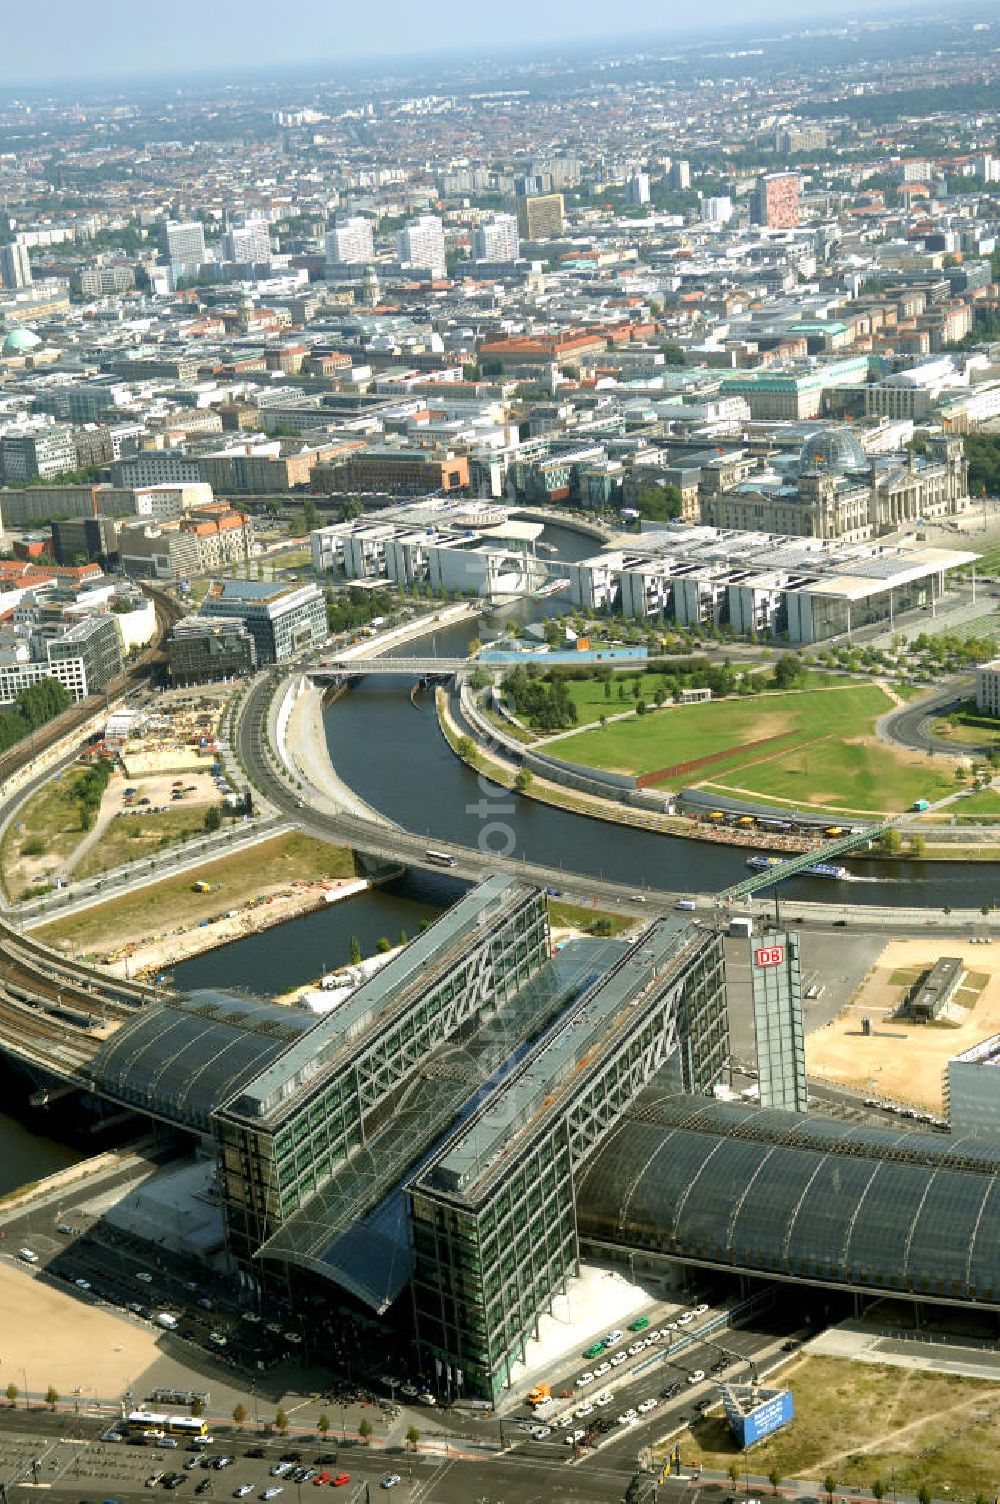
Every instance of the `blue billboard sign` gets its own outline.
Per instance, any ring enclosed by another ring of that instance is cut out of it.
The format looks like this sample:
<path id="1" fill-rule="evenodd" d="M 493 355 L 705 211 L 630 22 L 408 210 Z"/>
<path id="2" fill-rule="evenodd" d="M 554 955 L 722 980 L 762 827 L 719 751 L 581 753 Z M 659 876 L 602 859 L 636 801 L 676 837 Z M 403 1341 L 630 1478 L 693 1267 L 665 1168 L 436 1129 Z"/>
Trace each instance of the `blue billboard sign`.
<path id="1" fill-rule="evenodd" d="M 737 1440 L 744 1450 L 788 1424 L 794 1417 L 793 1395 L 789 1390 L 773 1393 L 749 1413 L 729 1417 Z"/>

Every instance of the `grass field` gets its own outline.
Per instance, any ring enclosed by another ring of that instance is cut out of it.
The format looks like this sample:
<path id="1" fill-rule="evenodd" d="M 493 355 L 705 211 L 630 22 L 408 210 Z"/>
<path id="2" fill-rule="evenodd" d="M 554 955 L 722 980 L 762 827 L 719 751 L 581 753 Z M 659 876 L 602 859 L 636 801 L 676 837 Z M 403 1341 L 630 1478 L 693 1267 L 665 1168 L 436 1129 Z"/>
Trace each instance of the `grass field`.
<path id="1" fill-rule="evenodd" d="M 588 930 L 597 923 L 606 922 L 608 927 L 607 932 L 612 935 L 617 934 L 636 922 L 628 916 L 606 913 L 602 910 L 550 900 L 549 905 L 550 922 L 553 928 L 564 927 Z"/>
<path id="2" fill-rule="evenodd" d="M 961 745 L 980 746 L 1000 745 L 1000 725 L 996 718 L 984 715 L 978 712 L 973 698 L 945 717 L 932 722 L 932 731 L 937 735 Z"/>
<path id="3" fill-rule="evenodd" d="M 979 1491 L 994 1496 L 997 1482 L 996 1426 L 1000 1415 L 1000 1387 L 987 1382 L 860 1362 L 817 1357 L 806 1359 L 789 1370 L 787 1382 L 795 1397 L 795 1418 L 789 1426 L 753 1449 L 747 1460 L 753 1473 L 766 1475 L 776 1466 L 783 1477 L 822 1481 L 830 1473 L 839 1486 L 869 1487 L 877 1479 L 888 1485 L 893 1472 L 898 1491 L 913 1494 L 925 1482 L 934 1497 L 973 1498 Z M 742 1459 L 721 1416 L 712 1414 L 680 1437 L 681 1458 L 697 1457 L 705 1468 L 725 1469 Z"/>
<path id="4" fill-rule="evenodd" d="M 637 698 L 643 698 L 652 707 L 656 691 L 664 687 L 669 669 L 635 672 L 615 671 L 610 682 L 610 695 L 606 695 L 604 682 L 597 680 L 567 681 L 567 689 L 570 697 L 577 708 L 579 726 L 596 725 L 602 716 L 610 717 L 634 708 Z M 847 676 L 822 673 L 814 670 L 807 673 L 803 682 L 804 687 L 855 685 L 858 681 Z M 769 676 L 767 665 L 747 665 L 765 677 Z M 634 696 L 633 689 L 636 679 L 640 681 L 640 695 Z M 624 691 L 621 699 L 618 694 L 619 684 Z"/>
<path id="5" fill-rule="evenodd" d="M 197 919 L 214 917 L 260 894 L 274 891 L 297 879 L 314 880 L 323 877 L 354 877 L 353 853 L 293 832 L 261 843 L 244 852 L 210 862 L 179 875 L 33 930 L 37 938 L 77 956 L 134 940 L 149 938 L 152 930 L 161 933 Z M 219 892 L 202 895 L 191 890 L 195 879 L 219 884 Z"/>
<path id="6" fill-rule="evenodd" d="M 703 786 L 780 805 L 784 801 L 837 811 L 867 813 L 904 810 L 918 798 L 934 799 L 955 790 L 952 773 L 944 761 L 895 749 L 876 741 L 871 734 L 876 718 L 890 708 L 890 699 L 880 686 L 851 682 L 832 688 L 817 688 L 654 711 L 558 740 L 549 749 L 567 760 L 612 771 L 640 774 L 677 768 L 656 783 L 659 788 Z M 690 764 L 704 758 L 713 759 L 693 769 Z"/>
<path id="7" fill-rule="evenodd" d="M 110 870 L 131 860 L 152 856 L 158 849 L 204 832 L 204 807 L 181 809 L 173 808 L 166 812 L 113 820 L 104 832 L 99 842 L 86 853 L 73 869 L 73 878 L 82 879 Z"/>
<path id="8" fill-rule="evenodd" d="M 72 769 L 38 791 L 19 811 L 17 820 L 7 828 L 0 846 L 0 867 L 6 892 L 11 899 L 19 896 L 26 883 L 41 876 L 40 866 L 51 871 L 77 847 L 84 835 L 80 822 L 80 806 L 73 795 L 82 772 Z M 36 857 L 25 856 L 24 847 L 39 841 L 45 850 Z"/>

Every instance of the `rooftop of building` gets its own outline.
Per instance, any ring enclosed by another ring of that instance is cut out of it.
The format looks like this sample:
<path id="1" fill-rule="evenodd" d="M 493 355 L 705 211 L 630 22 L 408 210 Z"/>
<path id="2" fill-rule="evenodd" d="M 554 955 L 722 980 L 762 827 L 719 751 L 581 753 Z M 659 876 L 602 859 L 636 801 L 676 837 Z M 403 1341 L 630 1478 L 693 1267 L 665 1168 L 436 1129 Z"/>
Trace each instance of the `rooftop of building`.
<path id="1" fill-rule="evenodd" d="M 465 953 L 477 932 L 511 912 L 535 890 L 501 874 L 486 878 L 405 947 L 337 1009 L 318 1021 L 306 1035 L 228 1105 L 228 1115 L 260 1123 L 276 1118 L 301 1089 L 313 1082 L 320 1071 L 328 1071 L 354 1053 L 394 1016 L 403 1013 L 446 970 Z"/>
<path id="2" fill-rule="evenodd" d="M 561 1017 L 507 1082 L 483 1106 L 465 1130 L 442 1151 L 424 1173 L 421 1189 L 477 1200 L 510 1162 L 523 1153 L 526 1137 L 536 1134 L 553 1115 L 565 1109 L 567 1097 L 599 1064 L 626 1026 L 634 1022 L 634 1009 L 663 991 L 702 935 L 696 927 L 679 916 L 669 916 L 653 923 L 634 946 L 620 953 L 614 965 Z"/>

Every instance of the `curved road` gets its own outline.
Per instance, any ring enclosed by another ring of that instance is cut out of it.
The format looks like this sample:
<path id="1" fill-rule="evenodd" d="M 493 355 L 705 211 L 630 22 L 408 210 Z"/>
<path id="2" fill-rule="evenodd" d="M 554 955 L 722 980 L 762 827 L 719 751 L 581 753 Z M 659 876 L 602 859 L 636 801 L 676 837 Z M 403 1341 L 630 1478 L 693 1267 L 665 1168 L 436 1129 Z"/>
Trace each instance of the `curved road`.
<path id="1" fill-rule="evenodd" d="M 975 681 L 967 676 L 952 678 L 930 698 L 900 707 L 880 718 L 875 731 L 881 739 L 911 750 L 936 753 L 953 757 L 985 756 L 989 749 L 985 746 L 961 745 L 934 735 L 930 728 L 933 721 L 939 719 L 969 700 L 974 693 Z"/>

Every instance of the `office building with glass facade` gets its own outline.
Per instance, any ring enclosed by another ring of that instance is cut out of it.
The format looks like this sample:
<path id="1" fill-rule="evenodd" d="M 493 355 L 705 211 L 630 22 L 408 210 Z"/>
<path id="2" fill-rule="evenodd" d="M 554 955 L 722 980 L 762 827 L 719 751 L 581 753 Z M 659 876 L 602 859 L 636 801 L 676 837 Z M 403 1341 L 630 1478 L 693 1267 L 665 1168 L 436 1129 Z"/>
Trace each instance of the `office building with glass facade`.
<path id="1" fill-rule="evenodd" d="M 407 1086 L 433 1052 L 484 1015 L 494 1012 L 529 982 L 548 957 L 549 935 L 544 892 L 497 876 L 484 881 L 315 1026 L 214 1115 L 230 1251 L 245 1266 L 259 1256 L 295 1263 L 299 1251 L 314 1268 L 339 1228 L 310 1205 L 348 1162 L 369 1148 L 402 1107 Z M 377 1165 L 368 1186 L 355 1185 L 354 1217 L 370 1209 L 374 1194 L 392 1189 L 391 1178 L 382 1188 Z M 269 1240 L 284 1231 L 283 1239 L 268 1249 Z M 390 1161 L 394 1174 L 400 1170 L 399 1159 Z"/>
<path id="2" fill-rule="evenodd" d="M 719 1080 L 729 1052 L 721 937 L 672 917 L 654 923 L 567 1009 L 410 1184 L 414 1258 L 413 1296 L 421 1354 L 452 1374 L 458 1391 L 495 1400 L 521 1361 L 542 1317 L 579 1267 L 575 1182 L 580 1169 L 652 1075 L 670 1061 L 678 1089 L 707 1090 Z"/>

